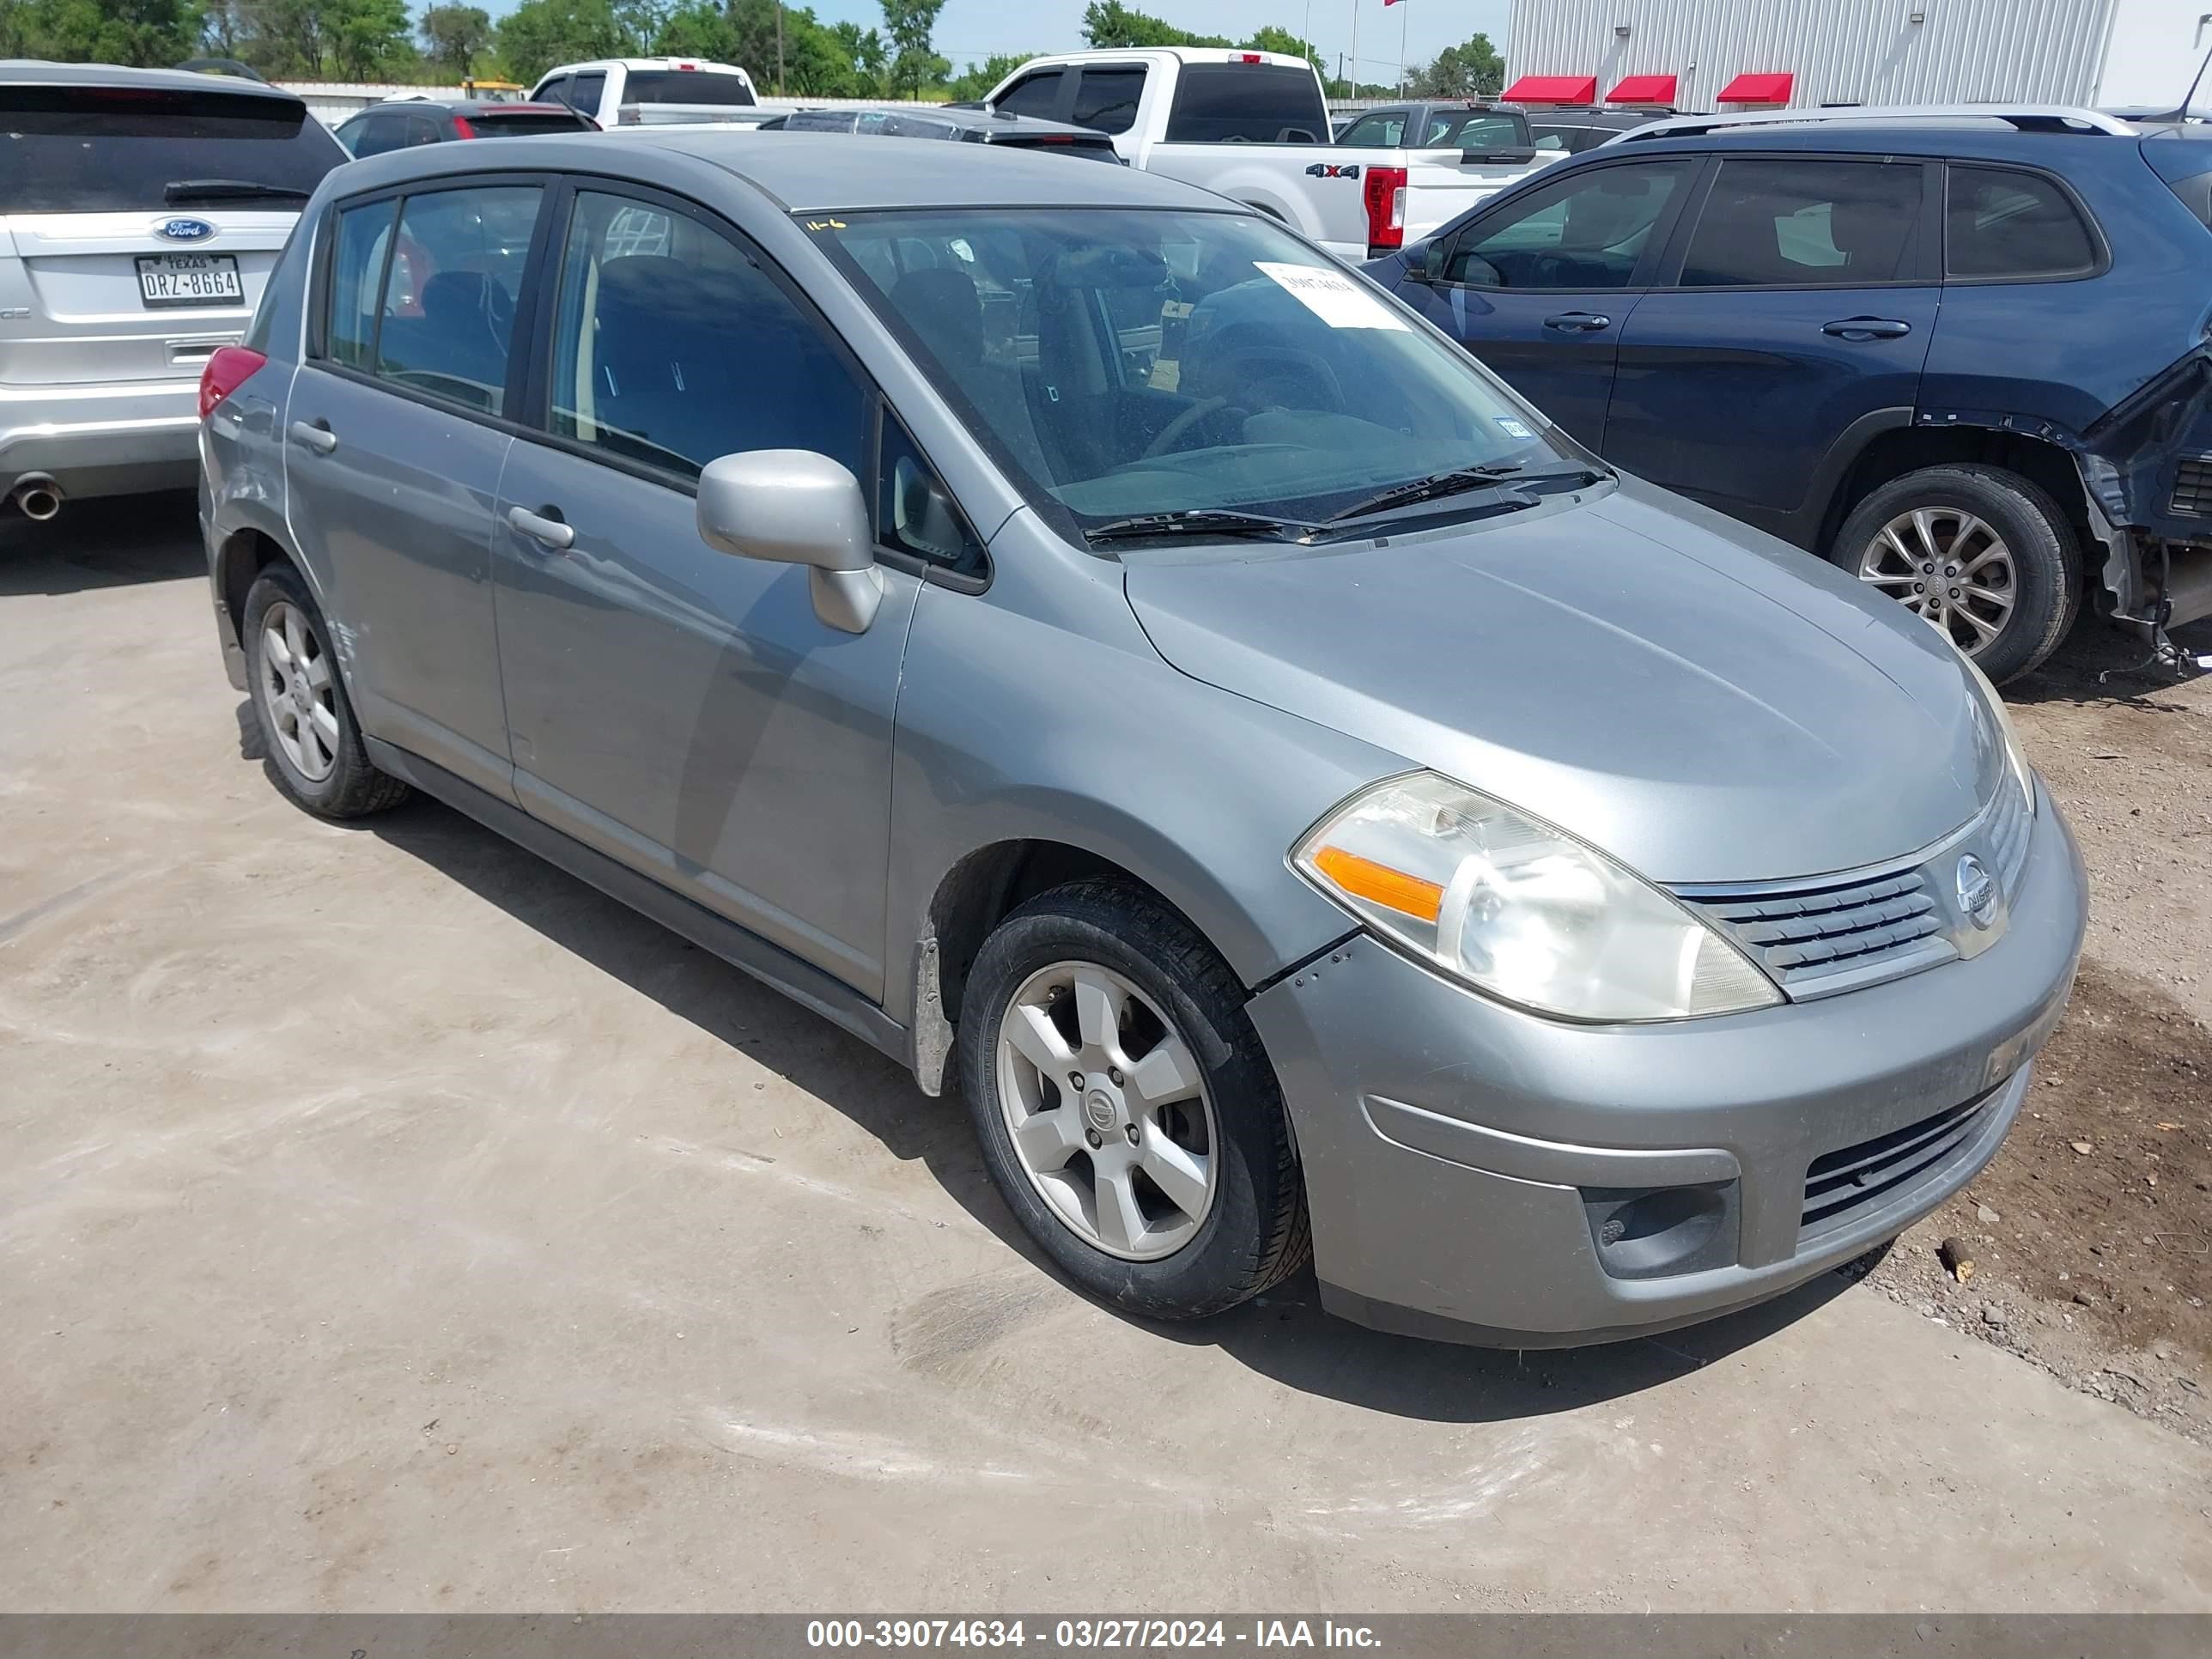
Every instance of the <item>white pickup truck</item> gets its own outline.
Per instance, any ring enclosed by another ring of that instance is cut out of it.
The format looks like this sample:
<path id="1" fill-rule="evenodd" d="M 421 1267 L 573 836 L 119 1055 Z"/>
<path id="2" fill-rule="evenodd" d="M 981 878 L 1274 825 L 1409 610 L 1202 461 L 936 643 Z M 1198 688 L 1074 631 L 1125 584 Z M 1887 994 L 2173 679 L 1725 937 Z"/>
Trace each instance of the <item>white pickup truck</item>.
<path id="1" fill-rule="evenodd" d="M 601 59 L 556 66 L 543 74 L 529 95 L 531 101 L 562 103 L 592 118 L 602 127 L 740 119 L 758 104 L 757 91 L 747 70 L 737 65 L 690 58 L 668 57 Z"/>
<path id="2" fill-rule="evenodd" d="M 1329 143 L 1330 119 L 1320 78 L 1309 61 L 1292 56 L 1231 48 L 1101 49 L 1031 59 L 1012 72 L 984 100 L 989 108 L 1091 127 L 1112 134 L 1116 149 L 1128 164 L 1203 187 L 1272 214 L 1347 261 L 1364 261 L 1416 240 L 1565 152 L 1515 149 L 1467 151 L 1342 148 Z"/>

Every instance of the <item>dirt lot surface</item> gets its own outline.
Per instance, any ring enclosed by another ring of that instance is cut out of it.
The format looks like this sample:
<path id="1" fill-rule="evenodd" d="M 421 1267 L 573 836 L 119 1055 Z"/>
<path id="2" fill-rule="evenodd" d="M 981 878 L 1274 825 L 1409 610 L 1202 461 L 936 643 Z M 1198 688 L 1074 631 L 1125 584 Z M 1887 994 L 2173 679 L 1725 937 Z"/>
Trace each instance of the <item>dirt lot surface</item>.
<path id="1" fill-rule="evenodd" d="M 2179 684 L 2165 672 L 2127 672 L 2142 654 L 2133 641 L 2093 629 L 2039 673 L 2010 690 L 2016 726 L 2079 837 L 2092 879 L 2092 921 L 2084 963 L 2067 1019 L 2046 1051 L 2027 1113 L 1976 1184 L 1905 1235 L 1870 1277 L 1904 1304 L 2027 1357 L 2075 1386 L 2158 1419 L 2201 1440 L 2212 1440 L 2212 676 Z M 1945 1239 L 1954 1240 L 1974 1266 L 1963 1285 L 1937 1255 Z M 2212 629 L 2201 623 L 2181 636 L 2198 651 L 2212 650 Z"/>
<path id="2" fill-rule="evenodd" d="M 2034 1109 L 1972 1200 L 1905 1238 L 1864 1285 L 1835 1275 L 1750 1316 L 1602 1351 L 1519 1357 L 1380 1337 L 1321 1316 L 1309 1280 L 1197 1331 L 1133 1323 L 1073 1295 L 1030 1258 L 983 1177 L 959 1115 L 855 1042 L 569 878 L 427 802 L 354 830 L 317 823 L 285 806 L 241 751 L 238 697 L 222 682 L 185 501 L 74 507 L 51 527 L 0 524 L 0 1608 L 145 1610 L 1061 1609 L 1142 1613 L 1256 1607 L 2212 1610 L 2212 1454 L 2157 1407 L 2205 1381 L 2203 1263 L 2163 1240 L 2205 1225 L 2207 828 L 2212 683 L 2095 687 L 2096 641 L 2028 691 L 2021 725 L 2082 833 L 2100 906 L 2081 994 Z M 1913 1277 L 1941 1236 L 1972 1240 L 1978 1267 L 1964 1289 Z M 2139 1375 L 2118 1403 L 2065 1385 L 2115 1366 Z"/>

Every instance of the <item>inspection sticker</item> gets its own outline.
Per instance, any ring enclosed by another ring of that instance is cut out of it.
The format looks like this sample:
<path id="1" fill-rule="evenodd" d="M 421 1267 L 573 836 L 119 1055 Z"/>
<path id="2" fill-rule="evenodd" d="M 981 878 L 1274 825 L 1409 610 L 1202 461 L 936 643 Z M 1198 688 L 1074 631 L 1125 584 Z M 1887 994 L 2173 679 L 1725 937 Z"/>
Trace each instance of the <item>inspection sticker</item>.
<path id="1" fill-rule="evenodd" d="M 1525 441 L 1533 440 L 1535 434 L 1523 422 L 1513 417 L 1494 417 L 1494 423 L 1510 437 Z"/>
<path id="2" fill-rule="evenodd" d="M 1406 330 L 1406 324 L 1344 272 L 1287 263 L 1255 262 L 1255 268 L 1289 292 L 1331 327 Z"/>

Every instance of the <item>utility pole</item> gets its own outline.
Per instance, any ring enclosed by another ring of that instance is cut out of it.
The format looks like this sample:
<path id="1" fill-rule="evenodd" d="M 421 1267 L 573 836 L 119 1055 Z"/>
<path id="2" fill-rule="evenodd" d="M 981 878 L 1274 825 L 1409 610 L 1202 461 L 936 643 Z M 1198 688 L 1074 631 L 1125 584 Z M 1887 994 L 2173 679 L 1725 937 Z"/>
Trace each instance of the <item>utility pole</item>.
<path id="1" fill-rule="evenodd" d="M 1352 80 L 1349 94 L 1355 99 L 1359 95 L 1358 70 L 1359 58 L 1358 53 L 1358 0 L 1352 0 L 1352 56 L 1351 68 Z"/>
<path id="2" fill-rule="evenodd" d="M 1411 0 L 1400 0 L 1405 9 L 1401 13 L 1401 33 L 1400 72 L 1398 94 L 1402 100 L 1407 93 L 1407 33 L 1409 27 Z"/>
<path id="3" fill-rule="evenodd" d="M 777 0 L 775 17 L 776 31 L 776 88 L 779 98 L 785 95 L 785 67 L 783 27 L 783 0 Z"/>

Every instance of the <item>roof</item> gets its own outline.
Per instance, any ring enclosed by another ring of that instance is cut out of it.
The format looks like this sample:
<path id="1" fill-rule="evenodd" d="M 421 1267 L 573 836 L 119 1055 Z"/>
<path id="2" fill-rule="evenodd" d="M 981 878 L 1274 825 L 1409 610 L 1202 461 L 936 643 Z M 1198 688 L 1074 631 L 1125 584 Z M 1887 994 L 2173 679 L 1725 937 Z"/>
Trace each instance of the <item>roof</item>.
<path id="1" fill-rule="evenodd" d="M 2021 161 L 2067 158 L 2071 165 L 2124 154 L 2141 160 L 2141 142 L 2097 132 L 2021 131 L 1992 123 L 1807 123 L 1734 126 L 1645 137 L 1650 127 L 1637 129 L 1556 165 L 1565 167 L 1638 155 L 1669 153 L 1837 153 Z"/>
<path id="2" fill-rule="evenodd" d="M 854 132 L 861 120 L 875 116 L 893 123 L 912 122 L 918 131 L 896 136 L 927 137 L 936 136 L 927 129 L 933 128 L 980 134 L 986 141 L 1052 136 L 1110 147 L 1111 136 L 1094 128 L 976 107 L 891 106 L 804 109 L 792 112 L 784 130 L 792 132 L 815 131 Z"/>
<path id="3" fill-rule="evenodd" d="M 354 179 L 388 184 L 417 177 L 491 168 L 578 167 L 652 183 L 657 177 L 647 159 L 656 152 L 716 167 L 744 181 L 788 211 L 860 211 L 871 209 L 981 206 L 1141 208 L 1176 210 L 1245 211 L 1212 192 L 1133 168 L 1074 166 L 1049 149 L 950 143 L 926 139 L 876 138 L 861 147 L 848 135 L 746 131 L 673 125 L 630 129 L 617 143 L 601 134 L 511 137 L 499 141 L 496 162 L 477 158 L 471 145 L 424 145 L 352 162 L 347 174 Z"/>
<path id="4" fill-rule="evenodd" d="M 1065 53 L 1049 54 L 1027 59 L 1012 73 L 1039 65 L 1057 66 L 1116 61 L 1170 61 L 1183 64 L 1256 64 L 1311 70 L 1313 66 L 1307 59 L 1287 54 L 1231 48 L 1185 47 L 1135 47 L 1128 48 L 1097 48 Z"/>
<path id="5" fill-rule="evenodd" d="M 715 72 L 741 75 L 750 80 L 750 73 L 741 66 L 700 58 L 672 56 L 647 57 L 605 58 L 556 64 L 548 69 L 535 79 L 539 82 L 554 74 L 619 67 L 630 70 L 687 70 L 702 72 Z"/>
<path id="6" fill-rule="evenodd" d="M 138 88 L 206 92 L 240 97 L 264 97 L 301 102 L 295 94 L 265 83 L 229 76 L 161 69 L 126 67 L 96 64 L 59 64 L 32 59 L 0 59 L 0 84 Z"/>

